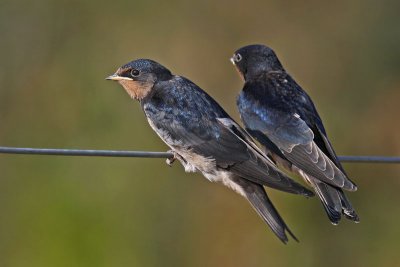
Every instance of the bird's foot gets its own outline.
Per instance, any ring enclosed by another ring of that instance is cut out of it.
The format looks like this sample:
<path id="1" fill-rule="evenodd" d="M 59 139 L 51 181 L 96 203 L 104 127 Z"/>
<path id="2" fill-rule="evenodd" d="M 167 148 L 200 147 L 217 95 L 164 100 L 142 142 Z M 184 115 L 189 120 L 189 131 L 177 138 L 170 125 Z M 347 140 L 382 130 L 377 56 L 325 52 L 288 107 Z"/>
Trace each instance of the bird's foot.
<path id="1" fill-rule="evenodd" d="M 170 150 L 166 152 L 171 153 L 174 155 L 172 156 L 171 157 L 166 159 L 166 164 L 171 167 L 172 167 L 172 165 L 178 157 L 177 153 L 175 151 L 171 150 Z"/>

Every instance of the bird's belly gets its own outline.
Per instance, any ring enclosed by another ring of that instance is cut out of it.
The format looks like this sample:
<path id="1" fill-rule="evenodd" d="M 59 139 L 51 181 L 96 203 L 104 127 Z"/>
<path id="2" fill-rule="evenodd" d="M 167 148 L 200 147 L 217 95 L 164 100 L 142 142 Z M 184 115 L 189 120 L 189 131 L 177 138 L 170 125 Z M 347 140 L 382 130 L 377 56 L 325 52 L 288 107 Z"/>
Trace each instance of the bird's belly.
<path id="1" fill-rule="evenodd" d="M 189 149 L 186 149 L 181 147 L 173 146 L 172 148 L 184 159 L 186 164 L 183 164 L 185 168 L 185 171 L 189 172 L 193 171 L 192 172 L 197 170 L 203 173 L 211 173 L 215 171 L 217 167 L 214 159 L 206 157 L 203 156 L 195 153 Z"/>
<path id="2" fill-rule="evenodd" d="M 219 170 L 218 170 L 213 173 L 204 173 L 203 171 L 203 174 L 209 181 L 214 182 L 219 182 L 223 184 L 234 191 L 243 196 L 245 196 L 245 194 L 242 186 L 241 186 L 234 181 L 235 179 L 234 175 L 227 171 Z M 236 178 L 239 179 L 243 179 L 241 178 Z"/>
<path id="3" fill-rule="evenodd" d="M 215 163 L 215 160 L 210 158 L 204 157 L 189 151 L 183 151 L 178 149 L 177 152 L 183 157 L 186 162 L 181 162 L 184 167 L 186 172 L 199 171 L 203 174 L 206 179 L 212 182 L 217 182 L 221 183 L 239 194 L 245 196 L 244 190 L 240 185 L 235 182 L 236 179 L 243 179 L 234 176 L 233 174 L 228 171 L 218 168 Z"/>
<path id="4" fill-rule="evenodd" d="M 186 172 L 193 172 L 200 171 L 204 176 L 208 180 L 212 182 L 217 182 L 221 183 L 244 197 L 245 195 L 243 188 L 233 180 L 238 179 L 243 179 L 234 176 L 233 174 L 228 171 L 220 169 L 216 166 L 214 159 L 208 158 L 194 153 L 187 150 L 178 149 L 174 149 L 181 157 L 182 155 L 183 160 L 180 160 L 185 169 Z"/>

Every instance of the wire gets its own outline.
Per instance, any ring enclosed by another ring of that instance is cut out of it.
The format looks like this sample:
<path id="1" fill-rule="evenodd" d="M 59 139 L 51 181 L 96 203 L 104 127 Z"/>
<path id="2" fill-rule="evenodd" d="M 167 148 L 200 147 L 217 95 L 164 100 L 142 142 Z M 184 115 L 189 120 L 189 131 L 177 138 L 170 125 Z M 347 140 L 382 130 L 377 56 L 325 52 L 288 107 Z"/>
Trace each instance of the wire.
<path id="1" fill-rule="evenodd" d="M 339 160 L 342 162 L 361 163 L 400 163 L 400 157 L 396 157 L 378 156 L 339 156 Z"/>
<path id="2" fill-rule="evenodd" d="M 89 156 L 112 157 L 130 157 L 153 158 L 168 158 L 173 156 L 173 153 L 163 152 L 134 151 L 108 150 L 92 150 L 70 149 L 61 149 L 39 148 L 28 148 L 6 147 L 0 147 L 0 153 L 11 154 L 18 154 L 41 155 L 48 155 L 71 156 Z"/>
<path id="3" fill-rule="evenodd" d="M 167 152 L 134 151 L 108 150 L 93 150 L 71 149 L 61 149 L 39 148 L 29 148 L 7 147 L 0 147 L 0 153 L 9 154 L 17 154 L 40 155 L 48 155 L 71 156 L 88 156 L 111 157 L 128 157 L 151 158 L 170 158 L 174 154 Z M 372 156 L 339 156 L 339 160 L 342 162 L 361 163 L 400 163 L 400 157 Z"/>

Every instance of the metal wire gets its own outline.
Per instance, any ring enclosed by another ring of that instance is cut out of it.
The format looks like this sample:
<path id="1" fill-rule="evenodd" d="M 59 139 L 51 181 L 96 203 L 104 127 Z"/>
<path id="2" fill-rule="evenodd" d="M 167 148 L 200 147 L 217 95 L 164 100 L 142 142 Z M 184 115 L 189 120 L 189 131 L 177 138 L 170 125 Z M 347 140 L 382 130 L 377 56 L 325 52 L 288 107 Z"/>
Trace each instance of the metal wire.
<path id="1" fill-rule="evenodd" d="M 339 160 L 342 162 L 361 163 L 400 163 L 400 157 L 396 157 L 378 156 L 339 156 Z"/>
<path id="2" fill-rule="evenodd" d="M 130 157 L 153 158 L 168 158 L 173 156 L 173 153 L 163 152 L 135 151 L 108 150 L 92 150 L 70 149 L 61 149 L 39 148 L 28 148 L 6 147 L 0 147 L 0 153 L 13 154 L 18 154 L 41 155 L 48 155 L 71 156 L 89 156 L 112 157 Z"/>
<path id="3" fill-rule="evenodd" d="M 134 151 L 108 150 L 93 150 L 71 149 L 61 149 L 39 148 L 30 148 L 8 147 L 0 147 L 0 153 L 9 154 L 17 154 L 40 155 L 48 155 L 71 156 L 88 156 L 111 157 L 128 157 L 151 158 L 170 158 L 174 154 L 167 152 Z M 339 156 L 339 160 L 342 162 L 361 163 L 400 163 L 400 157 L 372 156 Z"/>

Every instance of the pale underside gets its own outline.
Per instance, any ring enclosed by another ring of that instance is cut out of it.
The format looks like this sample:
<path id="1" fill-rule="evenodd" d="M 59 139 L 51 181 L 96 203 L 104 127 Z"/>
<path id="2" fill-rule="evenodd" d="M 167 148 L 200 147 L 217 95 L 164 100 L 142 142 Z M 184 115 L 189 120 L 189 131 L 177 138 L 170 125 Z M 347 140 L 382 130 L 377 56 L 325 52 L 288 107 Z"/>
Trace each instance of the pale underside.
<path id="1" fill-rule="evenodd" d="M 233 174 L 223 169 L 217 167 L 214 159 L 205 157 L 201 155 L 195 153 L 183 147 L 180 141 L 174 139 L 166 132 L 158 128 L 148 119 L 149 124 L 162 140 L 177 154 L 176 157 L 182 164 L 186 172 L 195 172 L 200 171 L 209 181 L 214 182 L 220 182 L 229 188 L 233 190 L 243 196 L 245 196 L 242 186 L 239 185 L 232 180 Z"/>

